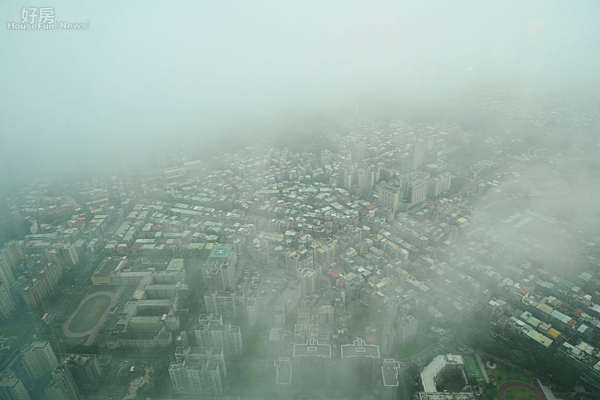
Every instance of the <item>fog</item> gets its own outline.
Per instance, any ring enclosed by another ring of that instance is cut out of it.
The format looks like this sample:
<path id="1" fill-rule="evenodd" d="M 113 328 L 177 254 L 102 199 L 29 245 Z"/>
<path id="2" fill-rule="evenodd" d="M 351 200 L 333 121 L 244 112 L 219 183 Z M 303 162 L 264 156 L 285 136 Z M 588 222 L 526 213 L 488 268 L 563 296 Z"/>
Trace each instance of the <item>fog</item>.
<path id="1" fill-rule="evenodd" d="M 598 46 L 600 5 L 593 1 L 567 3 L 558 1 L 446 2 L 305 2 L 294 4 L 269 1 L 213 1 L 168 3 L 132 1 L 117 6 L 89 1 L 76 2 L 58 1 L 52 4 L 57 21 L 89 22 L 88 30 L 25 31 L 1 30 L 0 41 L 2 56 L 0 72 L 4 79 L 0 101 L 0 129 L 2 133 L 3 169 L 11 175 L 21 172 L 37 173 L 87 162 L 98 164 L 102 158 L 119 151 L 134 159 L 152 149 L 183 141 L 186 148 L 203 147 L 203 140 L 253 124 L 267 125 L 278 118 L 316 113 L 331 107 L 352 106 L 359 100 L 400 99 L 423 112 L 442 102 L 451 102 L 468 87 L 484 85 L 512 85 L 531 92 L 596 87 L 599 62 Z M 4 1 L 0 6 L 3 23 L 20 21 L 22 5 Z M 26 7 L 48 6 L 34 2 Z"/>
<path id="2" fill-rule="evenodd" d="M 45 1 L 28 3 L 0 2 L 0 156 L 0 323 L 0 383 L 21 381 L 30 398 L 40 398 L 60 382 L 52 368 L 36 378 L 19 376 L 18 363 L 34 343 L 50 343 L 57 354 L 103 354 L 104 375 L 76 385 L 90 399 L 174 395 L 215 395 L 269 398 L 377 398 L 433 400 L 443 391 L 469 393 L 459 400 L 503 398 L 503 384 L 518 381 L 537 394 L 548 388 L 564 399 L 600 397 L 600 178 L 600 1 L 246 1 Z M 196 360 L 179 350 L 189 345 L 222 351 L 213 376 L 192 389 L 176 373 L 197 370 Z M 13 29 L 29 11 L 51 6 L 58 26 L 52 30 Z M 462 377 L 444 368 L 462 358 L 433 359 L 447 353 L 466 357 Z M 78 313 L 93 296 L 104 301 L 106 310 Z M 201 334 L 211 327 L 233 335 L 220 343 Z M 60 22 L 85 25 L 82 29 L 60 29 Z M 378 353 L 356 368 L 365 349 L 373 354 Z M 44 293 L 32 295 L 36 282 L 44 282 Z M 396 383 L 385 385 L 386 367 Z M 435 374 L 426 369 L 443 362 Z"/>

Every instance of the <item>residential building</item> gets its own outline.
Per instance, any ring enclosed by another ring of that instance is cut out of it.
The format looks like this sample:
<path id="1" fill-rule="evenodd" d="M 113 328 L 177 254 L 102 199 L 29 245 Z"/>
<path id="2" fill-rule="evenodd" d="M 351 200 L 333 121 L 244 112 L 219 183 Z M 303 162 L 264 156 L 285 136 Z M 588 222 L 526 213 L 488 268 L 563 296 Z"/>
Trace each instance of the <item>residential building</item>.
<path id="1" fill-rule="evenodd" d="M 79 259 L 76 248 L 75 248 L 74 244 L 70 243 L 68 244 L 61 244 L 58 248 L 61 258 L 67 265 L 73 265 L 77 263 Z"/>
<path id="2" fill-rule="evenodd" d="M 247 311 L 247 300 L 245 294 L 241 291 L 214 291 L 210 292 L 206 292 L 204 297 L 207 313 L 212 314 L 219 314 L 223 316 L 223 319 L 229 322 L 238 321 L 246 323 L 248 318 Z"/>
<path id="3" fill-rule="evenodd" d="M 395 334 L 392 324 L 389 322 L 384 322 L 382 334 L 382 342 L 381 351 L 383 355 L 389 355 L 392 353 L 394 344 Z"/>
<path id="4" fill-rule="evenodd" d="M 34 381 L 47 374 L 52 372 L 58 366 L 58 361 L 52 348 L 49 342 L 41 342 L 37 341 L 32 343 L 29 347 L 21 352 L 21 361 Z"/>
<path id="5" fill-rule="evenodd" d="M 0 319 L 4 319 L 9 317 L 14 309 L 16 305 L 11 293 L 9 285 L 6 281 L 0 279 Z"/>
<path id="6" fill-rule="evenodd" d="M 15 283 L 15 281 L 11 268 L 10 259 L 0 256 L 0 281 L 2 281 L 6 282 L 9 288 Z M 7 252 L 4 248 L 2 250 Z"/>
<path id="7" fill-rule="evenodd" d="M 0 259 L 5 261 L 9 268 L 15 269 L 23 262 L 25 258 L 20 245 L 18 241 L 13 240 L 6 243 L 0 250 Z"/>
<path id="8" fill-rule="evenodd" d="M 331 358 L 332 354 L 331 345 L 321 344 L 313 338 L 310 338 L 306 344 L 294 344 L 293 355 L 293 378 L 294 382 L 311 387 L 322 385 L 326 385 L 330 383 L 332 378 L 331 373 Z"/>
<path id="9" fill-rule="evenodd" d="M 79 389 L 91 387 L 97 383 L 101 375 L 101 368 L 99 362 L 98 356 L 94 355 L 88 355 L 70 354 L 62 361 L 68 368 Z"/>
<path id="10" fill-rule="evenodd" d="M 402 190 L 398 185 L 390 184 L 385 182 L 381 182 L 378 186 L 378 190 L 379 204 L 388 208 L 394 213 L 400 208 L 401 198 L 401 194 Z"/>
<path id="11" fill-rule="evenodd" d="M 227 371 L 224 356 L 224 352 L 222 348 L 194 347 L 184 346 L 176 347 L 175 356 L 177 362 L 189 361 L 192 363 L 200 363 L 204 361 L 209 361 L 213 363 L 217 363 L 219 366 L 223 381 L 224 381 L 227 375 Z"/>
<path id="12" fill-rule="evenodd" d="M 411 167 L 413 170 L 418 168 L 424 163 L 425 159 L 425 154 L 427 151 L 428 145 L 427 141 L 420 139 L 416 139 L 413 143 L 412 152 Z"/>
<path id="13" fill-rule="evenodd" d="M 399 317 L 398 321 L 397 330 L 398 339 L 400 343 L 404 343 L 411 340 L 416 337 L 418 326 L 418 320 L 410 315 Z"/>
<path id="14" fill-rule="evenodd" d="M 204 282 L 209 291 L 225 291 L 234 287 L 234 282 L 236 266 L 236 255 L 232 248 L 229 244 L 225 246 L 215 246 L 212 250 L 205 264 L 202 269 Z"/>
<path id="15" fill-rule="evenodd" d="M 298 251 L 294 250 L 287 255 L 286 260 L 286 268 L 292 273 L 296 274 L 299 269 L 309 268 L 313 268 L 313 256 L 312 252 L 306 249 Z"/>
<path id="16" fill-rule="evenodd" d="M 197 341 L 200 347 L 222 348 L 226 354 L 242 354 L 242 341 L 241 330 L 239 326 L 232 326 L 231 323 L 224 323 L 222 315 L 210 314 L 203 314 L 199 316 L 198 324 L 195 327 L 195 333 Z"/>
<path id="17" fill-rule="evenodd" d="M 297 274 L 300 280 L 300 284 L 302 296 L 310 295 L 315 292 L 316 286 L 316 277 L 317 275 L 314 269 L 308 268 L 301 268 L 297 270 Z"/>
<path id="18" fill-rule="evenodd" d="M 13 375 L 3 377 L 0 381 L 0 399 L 5 400 L 31 400 L 31 399 L 24 385 L 18 378 Z"/>
<path id="19" fill-rule="evenodd" d="M 375 383 L 376 379 L 375 373 L 379 366 L 380 358 L 379 346 L 372 344 L 366 344 L 365 340 L 361 338 L 357 338 L 352 344 L 347 344 L 341 345 L 341 352 L 342 366 L 344 373 L 344 377 L 349 384 L 361 387 L 370 387 Z"/>
<path id="20" fill-rule="evenodd" d="M 59 364 L 53 372 L 51 381 L 45 390 L 46 395 L 49 400 L 78 400 L 80 397 L 80 393 L 78 388 L 68 367 L 63 364 Z"/>
<path id="21" fill-rule="evenodd" d="M 206 360 L 200 361 L 196 361 L 189 359 L 184 360 L 171 363 L 169 367 L 169 372 L 174 392 L 178 394 L 184 394 L 198 396 L 217 396 L 221 394 L 223 390 L 223 382 L 218 363 Z"/>
<path id="22" fill-rule="evenodd" d="M 293 400 L 292 381 L 292 365 L 291 361 L 289 357 L 280 357 L 279 359 L 275 360 L 274 364 L 276 368 L 276 386 L 278 394 L 278 398 L 282 400 Z"/>
<path id="23" fill-rule="evenodd" d="M 382 381 L 381 393 L 380 400 L 396 400 L 398 396 L 399 378 L 400 371 L 400 367 L 399 363 L 393 359 L 384 359 L 381 367 Z"/>
<path id="24" fill-rule="evenodd" d="M 318 317 L 318 323 L 319 331 L 330 333 L 332 333 L 334 328 L 334 307 L 330 305 L 324 305 L 320 307 Z"/>

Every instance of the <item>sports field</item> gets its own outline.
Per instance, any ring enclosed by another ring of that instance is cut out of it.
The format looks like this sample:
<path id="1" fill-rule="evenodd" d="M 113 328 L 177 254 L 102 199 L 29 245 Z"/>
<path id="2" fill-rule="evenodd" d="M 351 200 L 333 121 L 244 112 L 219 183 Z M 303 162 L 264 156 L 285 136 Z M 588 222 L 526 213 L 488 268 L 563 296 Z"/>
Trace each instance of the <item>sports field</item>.
<path id="1" fill-rule="evenodd" d="M 102 294 L 90 298 L 83 304 L 71 321 L 68 327 L 69 330 L 74 333 L 82 333 L 94 328 L 99 321 L 111 302 L 111 298 L 107 295 Z"/>
<path id="2" fill-rule="evenodd" d="M 505 392 L 504 396 L 504 400 L 539 400 L 538 395 L 532 391 L 526 388 L 520 387 L 511 387 Z"/>
<path id="3" fill-rule="evenodd" d="M 476 360 L 474 356 L 470 355 L 463 355 L 462 357 L 464 362 L 465 370 L 468 379 L 474 379 L 478 381 L 483 381 L 484 379 L 483 375 Z"/>

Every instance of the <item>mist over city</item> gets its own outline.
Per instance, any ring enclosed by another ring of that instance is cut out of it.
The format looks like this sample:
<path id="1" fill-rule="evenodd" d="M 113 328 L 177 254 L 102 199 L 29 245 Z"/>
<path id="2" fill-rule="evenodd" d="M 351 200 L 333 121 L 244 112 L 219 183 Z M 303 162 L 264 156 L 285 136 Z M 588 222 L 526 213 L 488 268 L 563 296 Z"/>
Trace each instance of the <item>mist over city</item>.
<path id="1" fill-rule="evenodd" d="M 215 400 L 342 400 L 583 400 L 600 398 L 600 23 L 600 3 L 593 1 L 375 1 L 289 2 L 263 1 L 99 2 L 58 0 L 51 3 L 1 2 L 0 181 L 0 400 L 192 399 Z"/>

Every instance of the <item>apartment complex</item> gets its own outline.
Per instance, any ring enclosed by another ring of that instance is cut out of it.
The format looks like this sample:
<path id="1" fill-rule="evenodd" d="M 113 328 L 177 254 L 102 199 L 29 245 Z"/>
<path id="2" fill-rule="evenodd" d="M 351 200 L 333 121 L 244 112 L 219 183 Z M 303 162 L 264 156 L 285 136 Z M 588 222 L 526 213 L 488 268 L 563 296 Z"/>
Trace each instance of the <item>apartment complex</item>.
<path id="1" fill-rule="evenodd" d="M 198 324 L 194 327 L 197 342 L 201 347 L 222 348 L 225 354 L 242 354 L 242 341 L 241 330 L 239 326 L 232 326 L 231 323 L 223 323 L 223 315 L 211 314 L 203 314 L 199 316 Z"/>

